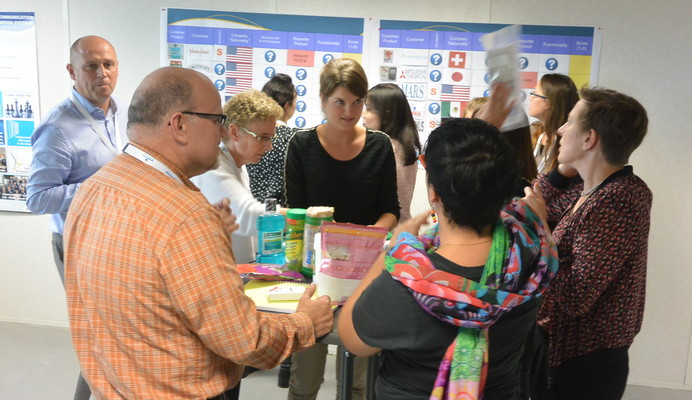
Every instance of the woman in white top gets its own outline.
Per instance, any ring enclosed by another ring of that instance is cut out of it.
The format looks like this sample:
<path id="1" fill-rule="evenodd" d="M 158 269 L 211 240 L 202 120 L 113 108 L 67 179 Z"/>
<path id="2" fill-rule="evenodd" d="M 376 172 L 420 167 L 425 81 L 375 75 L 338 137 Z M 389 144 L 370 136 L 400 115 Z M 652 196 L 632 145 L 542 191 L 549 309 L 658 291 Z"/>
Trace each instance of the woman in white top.
<path id="1" fill-rule="evenodd" d="M 539 120 L 542 128 L 536 132 L 537 138 L 534 150 L 534 155 L 538 169 L 538 173 L 546 173 L 557 167 L 557 156 L 559 144 L 559 138 L 557 131 L 567 120 L 567 116 L 579 100 L 579 96 L 575 84 L 569 76 L 560 74 L 547 74 L 542 76 L 534 91 L 530 93 L 529 115 Z"/>
<path id="2" fill-rule="evenodd" d="M 391 138 L 396 160 L 397 184 L 398 197 L 401 209 L 400 222 L 411 218 L 410 208 L 417 174 L 417 157 L 421 150 L 418 132 L 408 101 L 404 93 L 396 84 L 384 83 L 375 86 L 368 91 L 365 101 L 365 111 L 363 115 L 363 124 L 366 128 L 383 131 Z"/>
<path id="3" fill-rule="evenodd" d="M 232 245 L 236 263 L 248 263 L 256 259 L 257 236 L 256 219 L 265 212 L 264 204 L 256 200 L 250 191 L 248 174 L 244 165 L 258 163 L 265 153 L 272 149 L 272 143 L 275 133 L 276 120 L 282 116 L 283 110 L 275 101 L 262 92 L 251 90 L 236 95 L 224 105 L 224 113 L 226 114 L 229 133 L 220 146 L 219 167 L 191 179 L 200 189 L 211 204 L 215 204 L 225 198 L 229 198 L 232 211 L 237 218 L 239 229 L 232 234 Z"/>

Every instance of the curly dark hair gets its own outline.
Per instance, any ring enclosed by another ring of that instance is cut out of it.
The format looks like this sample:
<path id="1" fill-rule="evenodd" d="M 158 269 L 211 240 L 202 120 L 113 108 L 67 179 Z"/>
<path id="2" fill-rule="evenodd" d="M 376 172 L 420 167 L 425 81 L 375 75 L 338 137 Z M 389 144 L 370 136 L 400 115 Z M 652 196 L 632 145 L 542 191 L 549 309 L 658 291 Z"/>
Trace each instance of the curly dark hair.
<path id="1" fill-rule="evenodd" d="M 447 121 L 431 133 L 425 147 L 425 160 L 428 184 L 432 186 L 440 198 L 444 208 L 444 216 L 456 225 L 469 227 L 480 233 L 489 225 L 494 224 L 502 207 L 513 197 L 520 179 L 520 170 L 514 149 L 501 135 L 497 129 L 483 120 L 459 118 Z"/>

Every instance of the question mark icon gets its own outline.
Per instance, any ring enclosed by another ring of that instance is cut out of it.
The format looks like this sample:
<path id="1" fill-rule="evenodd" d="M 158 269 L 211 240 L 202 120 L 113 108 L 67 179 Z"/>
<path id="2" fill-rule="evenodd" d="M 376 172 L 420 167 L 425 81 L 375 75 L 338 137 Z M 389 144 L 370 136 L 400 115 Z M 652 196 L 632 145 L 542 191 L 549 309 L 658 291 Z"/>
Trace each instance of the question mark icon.
<path id="1" fill-rule="evenodd" d="M 520 57 L 518 60 L 519 68 L 522 69 L 526 69 L 528 65 L 528 59 L 525 57 Z"/>
<path id="2" fill-rule="evenodd" d="M 303 80 L 306 78 L 307 74 L 306 70 L 301 68 L 296 71 L 296 76 L 299 80 Z"/>
<path id="3" fill-rule="evenodd" d="M 300 96 L 304 96 L 306 93 L 306 87 L 302 85 L 299 85 L 295 87 L 297 94 Z"/>
<path id="4" fill-rule="evenodd" d="M 298 101 L 296 104 L 296 109 L 298 112 L 302 112 L 305 111 L 306 107 L 306 106 L 305 102 L 301 101 Z"/>
<path id="5" fill-rule="evenodd" d="M 435 103 L 431 103 L 429 107 L 429 111 L 433 114 L 437 114 L 439 112 L 440 108 L 439 104 Z"/>
<path id="6" fill-rule="evenodd" d="M 223 75 L 224 71 L 225 73 L 225 68 L 223 64 L 216 64 L 215 69 L 216 74 L 219 75 Z"/>
<path id="7" fill-rule="evenodd" d="M 305 126 L 306 122 L 305 118 L 301 117 L 297 117 L 299 118 L 296 118 L 295 122 L 297 126 L 297 127 L 302 128 Z"/>
<path id="8" fill-rule="evenodd" d="M 275 74 L 275 69 L 272 67 L 267 67 L 265 70 L 265 76 L 268 78 L 272 78 Z"/>
<path id="9" fill-rule="evenodd" d="M 326 64 L 328 63 L 334 58 L 332 54 L 325 54 L 323 57 L 323 63 Z"/>
<path id="10" fill-rule="evenodd" d="M 265 54 L 265 60 L 269 62 L 273 62 L 275 60 L 276 56 L 276 54 L 272 51 L 267 51 Z"/>
<path id="11" fill-rule="evenodd" d="M 436 53 L 431 55 L 430 60 L 433 65 L 440 65 L 442 58 L 440 54 Z"/>
<path id="12" fill-rule="evenodd" d="M 551 71 L 556 69 L 558 65 L 558 61 L 554 58 L 549 58 L 546 62 L 546 67 Z"/>
<path id="13" fill-rule="evenodd" d="M 222 91 L 225 87 L 225 84 L 223 80 L 219 79 L 215 81 L 215 85 L 218 91 Z"/>
<path id="14" fill-rule="evenodd" d="M 430 78 L 433 82 L 437 82 L 440 80 L 441 76 L 441 75 L 440 71 L 436 70 L 433 70 L 430 74 Z"/>

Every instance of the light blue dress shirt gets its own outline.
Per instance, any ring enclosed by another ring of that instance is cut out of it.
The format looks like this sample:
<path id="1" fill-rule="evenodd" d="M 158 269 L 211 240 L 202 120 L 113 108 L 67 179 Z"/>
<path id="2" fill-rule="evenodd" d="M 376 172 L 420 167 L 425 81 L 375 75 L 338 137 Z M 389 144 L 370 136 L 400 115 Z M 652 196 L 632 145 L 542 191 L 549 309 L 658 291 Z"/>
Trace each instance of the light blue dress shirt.
<path id="1" fill-rule="evenodd" d="M 68 98 L 51 110 L 31 136 L 33 155 L 30 175 L 27 188 L 27 206 L 33 214 L 52 214 L 50 228 L 52 232 L 62 234 L 68 209 L 79 185 L 114 157 L 113 152 L 106 146 L 71 100 Z M 109 109 L 105 114 L 103 110 L 96 107 L 83 97 L 73 87 L 72 94 L 95 121 L 99 128 L 105 128 L 112 145 L 120 152 L 126 143 L 127 106 L 112 96 Z M 120 138 L 121 147 L 117 149 L 116 132 Z"/>

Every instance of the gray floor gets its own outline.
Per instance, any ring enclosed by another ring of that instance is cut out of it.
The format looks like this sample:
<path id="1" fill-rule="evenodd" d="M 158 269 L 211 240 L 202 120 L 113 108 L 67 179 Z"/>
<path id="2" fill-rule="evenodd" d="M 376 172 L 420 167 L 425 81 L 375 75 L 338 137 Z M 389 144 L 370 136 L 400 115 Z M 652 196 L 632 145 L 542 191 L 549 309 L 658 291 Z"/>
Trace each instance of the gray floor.
<path id="1" fill-rule="evenodd" d="M 68 329 L 0 322 L 0 399 L 71 399 L 73 394 L 79 367 L 72 348 Z M 241 386 L 241 398 L 269 400 L 286 398 L 286 389 L 282 389 L 277 386 L 277 369 L 267 371 L 259 371 L 244 379 Z M 627 400 L 692 400 L 692 392 L 629 386 L 624 397 Z M 334 363 L 335 357 L 329 356 L 325 381 L 317 400 L 330 400 L 335 398 Z"/>

